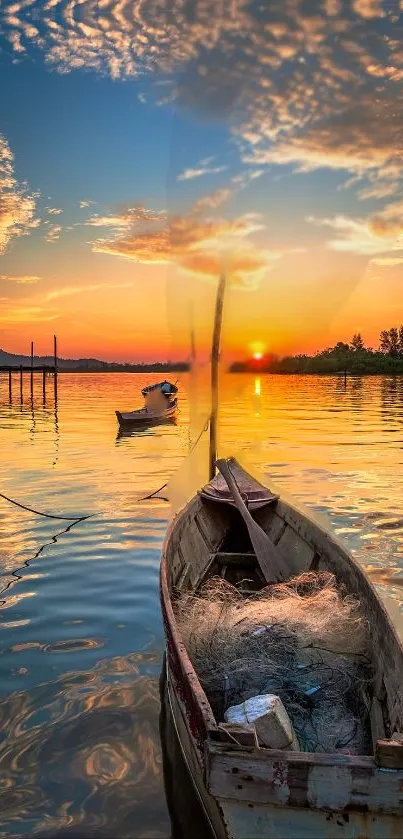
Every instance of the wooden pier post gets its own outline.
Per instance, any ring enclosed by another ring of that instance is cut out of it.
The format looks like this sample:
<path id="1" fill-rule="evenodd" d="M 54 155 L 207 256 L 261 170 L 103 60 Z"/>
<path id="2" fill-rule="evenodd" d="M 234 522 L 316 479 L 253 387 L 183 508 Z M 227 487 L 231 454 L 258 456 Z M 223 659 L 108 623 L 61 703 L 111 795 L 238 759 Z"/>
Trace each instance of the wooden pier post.
<path id="1" fill-rule="evenodd" d="M 23 402 L 23 367 L 24 366 L 20 365 L 20 401 Z"/>
<path id="2" fill-rule="evenodd" d="M 57 380 L 58 369 L 57 346 L 57 338 L 55 334 L 54 337 L 54 392 L 55 406 L 57 403 Z"/>
<path id="3" fill-rule="evenodd" d="M 46 399 L 46 371 L 44 367 L 42 372 L 43 376 L 42 380 L 43 392 L 43 402 L 45 405 Z"/>
<path id="4" fill-rule="evenodd" d="M 33 371 L 34 351 L 34 344 L 35 343 L 31 342 L 31 368 L 30 377 L 31 393 L 31 397 L 33 397 Z"/>
<path id="5" fill-rule="evenodd" d="M 8 372 L 9 386 L 9 401 L 12 402 L 12 374 L 11 367 Z"/>

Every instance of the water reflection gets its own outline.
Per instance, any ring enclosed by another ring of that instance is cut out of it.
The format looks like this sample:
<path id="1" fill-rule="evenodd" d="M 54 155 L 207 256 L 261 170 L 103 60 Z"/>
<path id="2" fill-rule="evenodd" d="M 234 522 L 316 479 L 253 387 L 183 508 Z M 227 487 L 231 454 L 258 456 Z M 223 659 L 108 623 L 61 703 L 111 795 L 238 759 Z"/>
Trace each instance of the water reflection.
<path id="1" fill-rule="evenodd" d="M 381 398 L 382 406 L 385 411 L 394 410 L 397 416 L 403 417 L 403 381 L 402 377 L 396 376 L 391 377 L 386 376 L 382 378 Z"/>
<path id="2" fill-rule="evenodd" d="M 169 837 L 170 826 L 165 804 L 158 722 L 159 708 L 158 682 L 164 645 L 159 603 L 158 578 L 160 551 L 171 509 L 164 500 L 138 501 L 175 477 L 185 501 L 196 472 L 194 461 L 201 447 L 203 464 L 207 459 L 207 431 L 189 461 L 189 409 L 185 395 L 192 390 L 185 375 L 180 390 L 180 410 L 177 426 L 162 426 L 116 443 L 116 392 L 126 402 L 150 380 L 123 374 L 81 377 L 67 374 L 60 377 L 58 400 L 60 456 L 54 468 L 54 416 L 35 399 L 36 432 L 30 437 L 30 406 L 0 404 L 1 457 L 0 482 L 5 493 L 37 508 L 62 514 L 100 513 L 91 520 L 62 527 L 19 511 L 2 501 L 0 511 L 3 624 L 0 639 L 0 765 L 2 828 L 7 836 L 92 838 Z M 334 377 L 228 375 L 222 379 L 220 445 L 222 455 L 234 454 L 276 487 L 330 518 L 333 526 L 366 569 L 383 595 L 402 607 L 403 521 L 399 511 L 403 506 L 400 400 L 400 384 L 377 377 L 363 377 L 356 391 L 350 378 L 346 392 L 340 393 Z M 175 831 L 187 839 L 185 820 L 196 831 L 201 823 L 191 804 L 191 792 L 180 766 L 180 754 L 163 719 L 165 780 Z M 207 384 L 197 390 L 199 408 L 207 406 Z M 205 413 L 191 437 L 194 443 L 205 422 Z"/>
<path id="3" fill-rule="evenodd" d="M 148 424 L 146 423 L 140 426 L 139 424 L 125 427 L 119 427 L 116 437 L 116 446 L 120 442 L 128 440 L 132 438 L 136 438 L 155 434 L 155 428 L 162 426 L 177 426 L 177 417 L 173 417 L 168 417 L 160 421 Z"/>
<path id="4" fill-rule="evenodd" d="M 8 824 L 8 835 L 18 835 L 21 829 L 33 836 L 60 837 L 66 835 L 102 837 L 169 837 L 169 825 L 160 791 L 162 771 L 157 720 L 159 701 L 158 685 L 159 655 L 141 653 L 102 661 L 92 671 L 68 672 L 61 678 L 41 685 L 27 692 L 16 692 L 0 701 L 0 730 L 2 757 L 0 776 L 2 782 L 1 807 L 3 824 Z"/>

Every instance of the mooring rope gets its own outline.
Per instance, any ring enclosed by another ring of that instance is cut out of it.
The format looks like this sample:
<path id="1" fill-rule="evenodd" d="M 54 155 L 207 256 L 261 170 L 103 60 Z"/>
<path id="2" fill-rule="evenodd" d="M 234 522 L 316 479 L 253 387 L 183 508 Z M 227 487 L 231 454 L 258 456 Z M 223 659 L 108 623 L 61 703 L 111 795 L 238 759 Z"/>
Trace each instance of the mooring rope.
<path id="1" fill-rule="evenodd" d="M 0 492 L 0 497 L 12 504 L 24 510 L 39 516 L 51 519 L 69 521 L 77 523 L 102 514 L 101 512 L 83 515 L 79 517 L 65 516 L 52 514 L 37 510 L 21 503 Z M 202 436 L 208 429 L 210 422 L 210 416 L 206 422 L 193 445 L 188 453 L 186 459 L 191 456 Z M 139 502 L 151 499 L 155 496 L 162 490 L 168 486 L 169 480 L 160 487 L 151 493 L 143 497 L 135 500 Z"/>
<path id="2" fill-rule="evenodd" d="M 23 504 L 7 496 L 0 492 L 0 497 L 4 499 L 14 505 L 22 509 L 46 518 L 76 522 L 82 521 L 95 516 L 99 513 L 89 514 L 78 517 L 64 516 L 56 515 L 39 511 Z"/>

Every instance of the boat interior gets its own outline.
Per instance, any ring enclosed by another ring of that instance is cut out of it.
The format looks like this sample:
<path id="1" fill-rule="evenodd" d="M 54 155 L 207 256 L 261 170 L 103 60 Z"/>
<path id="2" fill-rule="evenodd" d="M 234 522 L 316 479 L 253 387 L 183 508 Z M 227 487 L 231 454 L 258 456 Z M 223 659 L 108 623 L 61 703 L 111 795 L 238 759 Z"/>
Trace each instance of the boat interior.
<path id="1" fill-rule="evenodd" d="M 307 571 L 331 571 L 343 590 L 358 597 L 364 614 L 368 620 L 375 678 L 367 699 L 374 752 L 378 741 L 397 736 L 403 729 L 403 709 L 401 685 L 403 662 L 402 647 L 388 616 L 369 580 L 358 565 L 332 535 L 320 525 L 258 484 L 249 475 L 249 494 L 242 485 L 242 479 L 247 473 L 238 473 L 238 481 L 255 519 L 287 562 L 290 578 Z M 175 521 L 165 547 L 167 583 L 174 609 L 175 599 L 183 592 L 196 591 L 210 578 L 218 576 L 236 586 L 245 597 L 267 585 L 252 545 L 248 530 L 238 510 L 225 492 L 220 477 L 214 479 L 215 487 L 210 483 L 194 498 Z M 402 761 L 402 746 L 398 760 Z"/>

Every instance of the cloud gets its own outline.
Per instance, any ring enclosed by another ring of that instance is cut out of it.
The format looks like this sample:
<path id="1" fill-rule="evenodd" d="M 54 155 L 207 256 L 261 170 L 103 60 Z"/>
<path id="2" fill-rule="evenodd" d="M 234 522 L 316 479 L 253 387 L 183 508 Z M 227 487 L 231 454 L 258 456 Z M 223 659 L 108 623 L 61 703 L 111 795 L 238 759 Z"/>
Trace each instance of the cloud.
<path id="1" fill-rule="evenodd" d="M 282 253 L 257 247 L 249 238 L 252 234 L 264 229 L 263 217 L 256 213 L 247 213 L 228 219 L 212 216 L 234 192 L 229 188 L 205 196 L 194 203 L 187 214 L 171 214 L 162 216 L 144 208 L 136 208 L 135 220 L 127 227 L 127 216 L 123 214 L 122 230 L 116 222 L 116 215 L 111 216 L 111 228 L 113 235 L 106 238 L 98 238 L 91 244 L 94 251 L 124 258 L 143 264 L 166 264 L 173 263 L 183 272 L 194 274 L 208 280 L 216 277 L 222 269 L 223 260 L 230 260 L 231 283 L 241 289 L 255 288 Z"/>
<path id="2" fill-rule="evenodd" d="M 13 238 L 29 234 L 38 223 L 34 218 L 36 206 L 35 198 L 27 193 L 25 186 L 19 184 L 14 171 L 14 157 L 5 138 L 0 134 L 0 254 L 4 254 Z"/>
<path id="3" fill-rule="evenodd" d="M 387 238 L 394 237 L 399 240 L 403 234 L 403 200 L 399 200 L 386 205 L 382 210 L 372 216 L 369 221 L 371 231 L 377 236 L 381 238 Z"/>
<path id="4" fill-rule="evenodd" d="M 86 200 L 81 200 L 80 199 L 79 204 L 80 209 L 87 208 L 91 206 L 95 203 L 94 201 Z"/>
<path id="5" fill-rule="evenodd" d="M 379 199 L 396 194 L 399 190 L 399 181 L 385 182 L 380 182 L 371 184 L 358 192 L 358 196 L 359 200 Z"/>
<path id="6" fill-rule="evenodd" d="M 34 275 L 18 275 L 2 274 L 0 276 L 0 280 L 11 282 L 24 285 L 35 284 L 40 281 L 41 277 Z"/>
<path id="7" fill-rule="evenodd" d="M 186 169 L 178 175 L 178 181 L 184 181 L 196 179 L 206 175 L 213 174 L 217 174 L 224 171 L 229 168 L 224 165 L 220 166 L 212 167 L 200 164 L 200 165 L 194 168 L 190 168 Z"/>
<path id="8" fill-rule="evenodd" d="M 144 222 L 157 222 L 164 218 L 164 213 L 152 211 L 142 206 L 135 206 L 131 207 L 123 207 L 121 210 L 114 214 L 102 216 L 98 214 L 93 215 L 83 223 L 87 226 L 111 228 L 111 229 L 128 228 L 132 225 Z"/>
<path id="9" fill-rule="evenodd" d="M 352 5 L 355 12 L 363 17 L 363 18 L 370 19 L 378 17 L 383 17 L 384 15 L 382 4 L 382 0 L 353 0 Z"/>
<path id="10" fill-rule="evenodd" d="M 45 239 L 47 242 L 52 244 L 58 240 L 62 231 L 62 226 L 55 224 L 50 226 L 49 226 L 45 235 Z"/>
<path id="11" fill-rule="evenodd" d="M 403 256 L 401 257 L 380 257 L 372 259 L 371 263 L 376 265 L 380 267 L 394 267 L 399 265 L 403 265 Z"/>
<path id="12" fill-rule="evenodd" d="M 0 312 L 0 322 L 8 326 L 12 324 L 34 323 L 51 322 L 55 320 L 59 317 L 58 313 L 50 311 L 49 309 L 39 305 L 21 305 L 20 300 L 18 304 L 8 305 L 5 312 Z"/>
<path id="13" fill-rule="evenodd" d="M 50 207 L 45 209 L 49 215 L 59 215 L 63 213 L 63 209 L 59 208 L 56 208 Z"/>
<path id="14" fill-rule="evenodd" d="M 49 302 L 80 294 L 91 293 L 102 290 L 111 289 L 116 289 L 131 288 L 134 284 L 130 282 L 124 283 L 101 283 L 84 286 L 69 286 L 51 290 L 46 296 L 46 301 Z"/>
<path id="15" fill-rule="evenodd" d="M 312 216 L 307 217 L 307 221 L 321 227 L 329 227 L 338 233 L 337 238 L 328 241 L 327 246 L 333 250 L 356 253 L 357 255 L 370 256 L 403 249 L 403 238 L 402 234 L 403 224 L 398 227 L 392 223 L 388 226 L 387 220 L 382 221 L 381 217 L 376 217 L 365 219 L 355 219 L 341 214 L 333 217 L 320 219 Z"/>

